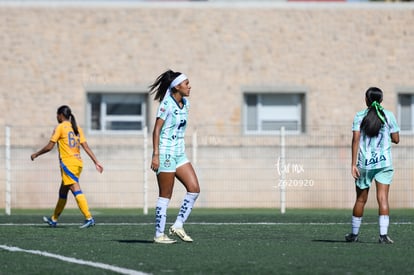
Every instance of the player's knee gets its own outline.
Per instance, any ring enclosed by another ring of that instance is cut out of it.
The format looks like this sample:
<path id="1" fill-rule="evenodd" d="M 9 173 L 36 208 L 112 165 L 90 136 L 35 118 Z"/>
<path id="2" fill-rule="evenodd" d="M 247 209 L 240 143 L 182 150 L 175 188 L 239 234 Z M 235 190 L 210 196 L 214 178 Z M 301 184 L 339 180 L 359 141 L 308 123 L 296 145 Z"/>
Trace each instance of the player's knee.
<path id="1" fill-rule="evenodd" d="M 191 193 L 200 193 L 200 187 L 198 183 L 199 182 L 195 182 L 195 183 L 188 186 L 188 190 L 187 191 Z"/>
<path id="2" fill-rule="evenodd" d="M 380 208 L 382 207 L 386 207 L 384 206 L 388 207 L 388 198 L 385 196 L 378 196 L 377 199 L 378 203 L 380 207 Z"/>
<path id="3" fill-rule="evenodd" d="M 367 197 L 358 197 L 356 201 L 356 203 L 360 204 L 365 205 L 367 201 Z"/>

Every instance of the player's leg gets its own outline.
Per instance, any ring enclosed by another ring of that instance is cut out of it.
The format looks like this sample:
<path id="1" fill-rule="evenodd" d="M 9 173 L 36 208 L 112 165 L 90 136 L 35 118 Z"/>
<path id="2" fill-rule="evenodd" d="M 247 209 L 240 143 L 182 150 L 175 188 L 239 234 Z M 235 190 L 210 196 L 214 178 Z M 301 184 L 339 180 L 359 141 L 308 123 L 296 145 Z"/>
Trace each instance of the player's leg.
<path id="1" fill-rule="evenodd" d="M 375 175 L 375 171 L 363 169 L 359 168 L 360 175 L 358 179 L 355 180 L 356 190 L 356 200 L 354 205 L 351 223 L 352 227 L 352 232 L 345 236 L 345 240 L 348 242 L 358 242 L 358 237 L 359 231 L 362 221 L 363 214 L 364 212 L 364 208 L 368 199 L 368 195 L 371 184 Z"/>
<path id="2" fill-rule="evenodd" d="M 157 200 L 155 212 L 155 231 L 154 242 L 159 243 L 168 244 L 176 242 L 176 241 L 169 238 L 164 233 L 166 224 L 167 214 L 168 205 L 170 201 L 173 191 L 175 176 L 175 172 L 159 172 L 157 176 L 158 185 L 159 189 L 159 196 Z"/>
<path id="3" fill-rule="evenodd" d="M 63 184 L 63 181 L 62 183 L 59 190 L 59 198 L 52 217 L 53 220 L 57 221 L 59 217 L 63 211 L 67 201 L 68 191 L 69 191 L 69 187 Z"/>
<path id="4" fill-rule="evenodd" d="M 351 233 L 346 235 L 345 238 L 347 242 L 357 242 L 358 240 L 358 236 L 361 224 L 365 205 L 368 199 L 369 188 L 362 189 L 357 186 L 356 187 L 356 200 L 353 209 L 353 211 L 351 223 L 352 231 Z"/>
<path id="5" fill-rule="evenodd" d="M 176 173 L 176 178 L 180 180 L 181 182 L 185 187 L 188 193 L 189 192 L 194 193 L 198 193 L 200 192 L 200 188 L 197 176 L 193 167 L 191 163 L 189 162 L 188 162 L 178 167 Z"/>
<path id="6" fill-rule="evenodd" d="M 389 204 L 388 200 L 389 190 L 390 185 L 388 184 L 383 184 L 377 181 L 376 180 L 377 198 L 377 199 L 379 207 L 379 215 L 384 215 L 388 216 L 389 214 Z"/>
<path id="7" fill-rule="evenodd" d="M 382 243 L 393 243 L 393 241 L 388 237 L 389 217 L 389 206 L 388 197 L 390 184 L 384 184 L 377 182 L 376 181 L 377 195 L 377 199 L 379 207 L 379 229 L 380 233 L 379 242 Z"/>
<path id="8" fill-rule="evenodd" d="M 360 189 L 357 185 L 356 188 L 356 200 L 353 209 L 353 216 L 357 217 L 361 217 L 363 216 L 364 208 L 368 199 L 369 188 L 364 189 Z"/>
<path id="9" fill-rule="evenodd" d="M 170 233 L 174 234 L 180 237 L 184 241 L 190 242 L 193 241 L 184 231 L 183 226 L 186 220 L 187 220 L 198 197 L 200 192 L 200 188 L 197 176 L 190 162 L 186 162 L 186 163 L 178 167 L 176 172 L 176 176 L 181 182 L 185 187 L 187 192 L 184 198 L 175 222 L 170 229 Z"/>
<path id="10" fill-rule="evenodd" d="M 65 207 L 67 201 L 67 197 L 69 189 L 69 186 L 64 185 L 62 180 L 62 182 L 59 191 L 59 195 L 58 200 L 53 213 L 52 217 L 43 217 L 43 221 L 53 227 L 57 227 L 57 222 L 59 217 L 63 211 Z"/>
<path id="11" fill-rule="evenodd" d="M 85 221 L 81 228 L 86 228 L 95 225 L 95 222 L 89 210 L 88 201 L 87 203 L 86 197 L 83 193 L 79 184 L 79 180 L 82 170 L 82 166 L 76 165 L 65 166 L 61 161 L 62 172 L 62 176 L 63 184 L 68 186 L 75 198 L 77 204 L 81 212 L 85 216 Z"/>
<path id="12" fill-rule="evenodd" d="M 90 214 L 88 203 L 86 197 L 80 187 L 79 183 L 75 183 L 71 185 L 70 184 L 70 189 L 75 198 L 75 199 L 80 210 L 86 219 L 91 219 L 92 217 L 91 212 Z"/>
<path id="13" fill-rule="evenodd" d="M 382 169 L 376 174 L 375 179 L 377 194 L 377 200 L 379 208 L 379 229 L 380 233 L 379 240 L 380 243 L 392 244 L 394 242 L 388 237 L 389 217 L 389 204 L 388 200 L 390 184 L 391 184 L 393 179 L 394 171 L 393 167 L 387 167 Z"/>

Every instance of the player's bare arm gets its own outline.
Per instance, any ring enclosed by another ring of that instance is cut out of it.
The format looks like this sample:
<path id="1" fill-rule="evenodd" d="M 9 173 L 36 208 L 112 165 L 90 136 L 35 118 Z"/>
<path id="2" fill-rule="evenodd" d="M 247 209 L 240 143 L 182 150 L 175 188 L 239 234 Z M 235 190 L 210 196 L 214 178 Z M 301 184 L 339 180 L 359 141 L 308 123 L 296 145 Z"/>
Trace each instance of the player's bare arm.
<path id="1" fill-rule="evenodd" d="M 40 150 L 37 152 L 32 154 L 31 156 L 31 160 L 34 161 L 34 159 L 41 155 L 46 153 L 52 150 L 55 144 L 54 142 L 50 141 L 49 142 L 49 143 Z"/>

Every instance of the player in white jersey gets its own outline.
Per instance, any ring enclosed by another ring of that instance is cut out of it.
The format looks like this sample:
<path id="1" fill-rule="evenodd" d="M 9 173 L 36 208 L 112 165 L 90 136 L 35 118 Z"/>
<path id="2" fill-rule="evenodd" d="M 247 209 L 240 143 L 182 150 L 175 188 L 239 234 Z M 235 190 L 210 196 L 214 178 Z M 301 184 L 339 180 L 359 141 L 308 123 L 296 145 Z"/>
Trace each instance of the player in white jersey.
<path id="1" fill-rule="evenodd" d="M 383 99 L 383 93 L 378 87 L 371 87 L 366 92 L 365 100 L 368 108 L 357 113 L 353 121 L 352 158 L 351 173 L 355 180 L 356 188 L 356 201 L 353 208 L 352 222 L 352 233 L 347 234 L 344 239 L 348 242 L 357 242 L 359 231 L 366 202 L 368 198 L 368 194 L 372 181 L 375 180 L 377 195 L 377 199 L 379 206 L 379 243 L 394 243 L 388 236 L 389 216 L 389 210 L 388 197 L 390 185 L 392 182 L 394 171 L 392 162 L 391 147 L 391 143 L 399 144 L 399 133 L 400 129 L 392 112 L 386 110 L 380 105 Z"/>
<path id="2" fill-rule="evenodd" d="M 164 120 L 164 124 L 161 130 L 159 142 L 159 151 L 160 155 L 167 154 L 177 155 L 181 155 L 185 153 L 185 149 L 184 136 L 188 117 L 189 101 L 184 98 L 182 100 L 182 107 L 177 103 L 173 96 L 168 96 L 163 99 L 158 109 L 157 118 Z M 169 170 L 175 172 L 175 167 L 173 170 Z"/>
<path id="3" fill-rule="evenodd" d="M 172 196 L 175 178 L 177 178 L 185 187 L 187 192 L 185 196 L 174 224 L 170 227 L 169 231 L 170 235 L 175 235 L 185 242 L 193 242 L 192 238 L 184 231 L 183 225 L 189 216 L 200 191 L 198 179 L 194 170 L 186 155 L 184 137 L 187 124 L 189 106 L 189 102 L 185 97 L 189 96 L 191 88 L 188 78 L 184 74 L 168 70 L 160 75 L 150 87 L 150 93 L 155 95 L 154 100 L 160 101 L 153 131 L 153 152 L 151 165 L 151 169 L 156 172 L 159 189 L 159 195 L 156 206 L 155 236 L 153 242 L 158 243 L 169 244 L 177 242 L 170 238 L 164 233 L 166 222 L 168 205 Z"/>

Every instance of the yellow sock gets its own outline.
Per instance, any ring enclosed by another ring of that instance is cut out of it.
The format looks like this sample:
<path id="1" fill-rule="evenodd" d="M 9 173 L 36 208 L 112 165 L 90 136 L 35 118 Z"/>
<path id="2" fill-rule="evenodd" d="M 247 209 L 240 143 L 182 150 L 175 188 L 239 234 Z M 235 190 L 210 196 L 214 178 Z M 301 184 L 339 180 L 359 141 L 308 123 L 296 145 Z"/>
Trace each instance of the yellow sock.
<path id="1" fill-rule="evenodd" d="M 67 201 L 67 198 L 62 196 L 60 197 L 59 198 L 55 208 L 54 213 L 52 217 L 53 222 L 54 221 L 57 221 L 60 215 L 63 211 Z"/>
<path id="2" fill-rule="evenodd" d="M 85 217 L 85 219 L 91 219 L 92 217 L 91 213 L 90 213 L 87 201 L 85 195 L 81 192 L 83 191 L 79 191 L 74 193 L 76 201 L 80 210 L 83 214 Z"/>

